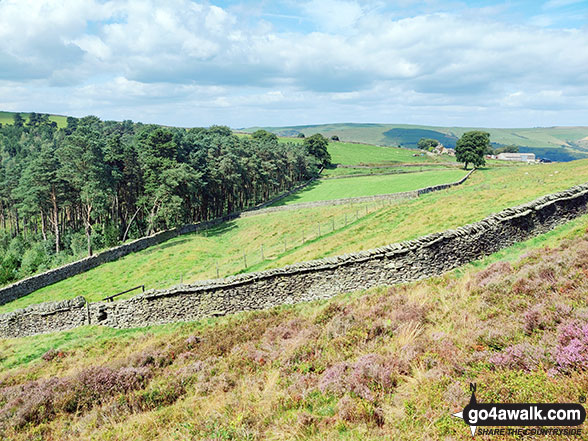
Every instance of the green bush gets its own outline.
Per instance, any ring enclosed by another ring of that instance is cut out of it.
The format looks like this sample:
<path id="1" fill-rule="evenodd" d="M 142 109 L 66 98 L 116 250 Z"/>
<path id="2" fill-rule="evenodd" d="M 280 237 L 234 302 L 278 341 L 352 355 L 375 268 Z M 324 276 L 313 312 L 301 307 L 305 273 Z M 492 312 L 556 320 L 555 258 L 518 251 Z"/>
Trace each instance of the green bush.
<path id="1" fill-rule="evenodd" d="M 101 249 L 105 247 L 105 238 L 103 234 L 99 231 L 98 230 L 94 230 L 91 234 L 91 239 L 93 250 L 97 250 Z M 87 249 L 87 245 L 86 243 L 86 247 Z"/>
<path id="2" fill-rule="evenodd" d="M 0 266 L 0 284 L 6 284 L 13 281 L 17 278 L 18 271 L 20 262 L 13 254 L 9 253 L 4 256 L 4 258 Z"/>
<path id="3" fill-rule="evenodd" d="M 18 266 L 20 266 L 21 259 L 28 247 L 22 236 L 18 235 L 11 240 L 8 248 L 7 253 L 13 256 L 18 262 Z"/>
<path id="4" fill-rule="evenodd" d="M 74 256 L 84 256 L 87 252 L 87 240 L 85 234 L 82 232 L 71 233 L 68 237 L 69 241 L 69 246 Z"/>
<path id="5" fill-rule="evenodd" d="M 104 225 L 102 234 L 104 239 L 104 246 L 108 248 L 114 247 L 119 244 L 119 230 L 116 225 L 112 224 Z"/>
<path id="6" fill-rule="evenodd" d="M 41 267 L 48 263 L 48 257 L 45 251 L 44 247 L 42 243 L 35 243 L 32 247 L 25 252 L 23 256 L 20 268 L 20 272 L 22 276 L 26 276 L 30 275 L 34 273 Z"/>

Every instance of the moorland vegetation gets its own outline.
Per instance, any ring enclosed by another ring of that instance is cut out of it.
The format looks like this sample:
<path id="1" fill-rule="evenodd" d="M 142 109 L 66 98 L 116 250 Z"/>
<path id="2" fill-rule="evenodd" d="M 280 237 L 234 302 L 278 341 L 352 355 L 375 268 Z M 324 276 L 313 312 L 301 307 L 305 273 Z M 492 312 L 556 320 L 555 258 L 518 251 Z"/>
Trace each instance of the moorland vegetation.
<path id="1" fill-rule="evenodd" d="M 481 402 L 573 402 L 585 392 L 588 360 L 586 281 L 588 219 L 584 216 L 547 234 L 506 249 L 481 261 L 439 277 L 408 284 L 341 295 L 333 299 L 187 323 L 126 330 L 89 327 L 43 336 L 0 340 L 0 436 L 15 440 L 43 439 L 148 440 L 198 439 L 361 440 L 466 439 L 470 428 L 450 414 L 463 409 L 469 400 L 468 384 L 476 381 Z"/>

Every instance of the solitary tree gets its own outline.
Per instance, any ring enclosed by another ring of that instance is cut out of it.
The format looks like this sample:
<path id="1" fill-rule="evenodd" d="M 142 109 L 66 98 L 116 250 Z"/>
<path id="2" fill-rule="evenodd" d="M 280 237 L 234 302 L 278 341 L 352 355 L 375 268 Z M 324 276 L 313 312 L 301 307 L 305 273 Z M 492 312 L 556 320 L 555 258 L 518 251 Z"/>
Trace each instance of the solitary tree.
<path id="1" fill-rule="evenodd" d="M 494 152 L 495 154 L 506 153 L 519 153 L 519 148 L 517 145 L 511 144 L 495 149 Z"/>
<path id="2" fill-rule="evenodd" d="M 468 164 L 472 163 L 476 168 L 485 164 L 484 156 L 490 148 L 490 134 L 482 131 L 471 131 L 463 134 L 457 142 L 455 151 L 456 155 L 456 160 L 465 164 L 463 169 L 467 169 Z"/>
<path id="3" fill-rule="evenodd" d="M 438 140 L 434 139 L 426 138 L 421 138 L 418 142 L 418 146 L 420 149 L 427 150 L 433 149 L 439 145 L 440 144 Z"/>
<path id="4" fill-rule="evenodd" d="M 323 135 L 319 134 L 315 134 L 305 139 L 303 144 L 308 154 L 314 156 L 322 166 L 329 166 L 331 163 L 331 158 L 329 153 L 327 149 L 329 141 Z"/>
<path id="5" fill-rule="evenodd" d="M 278 141 L 278 137 L 275 134 L 262 129 L 260 129 L 252 133 L 252 138 L 257 140 L 266 141 Z"/>

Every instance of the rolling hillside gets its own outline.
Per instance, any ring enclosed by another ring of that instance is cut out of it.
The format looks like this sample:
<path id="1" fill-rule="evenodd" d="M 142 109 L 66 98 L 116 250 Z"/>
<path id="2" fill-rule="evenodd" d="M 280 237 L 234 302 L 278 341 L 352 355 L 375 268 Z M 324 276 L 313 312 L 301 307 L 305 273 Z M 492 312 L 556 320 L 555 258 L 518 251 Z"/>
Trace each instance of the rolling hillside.
<path id="1" fill-rule="evenodd" d="M 14 115 L 17 113 L 15 112 L 0 111 L 0 124 L 12 125 L 14 121 Z M 67 123 L 66 121 L 67 117 L 62 115 L 54 115 L 49 115 L 49 120 L 56 122 L 59 128 L 66 127 Z M 19 112 L 25 121 L 28 121 L 30 113 L 24 112 Z"/>
<path id="2" fill-rule="evenodd" d="M 565 189 L 588 180 L 588 160 L 567 163 L 481 169 L 477 171 L 461 186 L 439 192 L 427 194 L 415 199 L 384 204 L 356 205 L 310 208 L 294 211 L 269 213 L 236 219 L 209 230 L 182 236 L 46 287 L 15 301 L 0 307 L 0 313 L 38 303 L 71 298 L 82 295 L 93 301 L 144 283 L 147 288 L 164 288 L 203 279 L 215 278 L 217 266 L 221 276 L 284 266 L 293 263 L 369 249 L 474 222 L 505 208 L 526 202 L 546 194 Z M 346 184 L 360 178 L 332 180 L 345 189 Z M 130 297 L 135 293 L 130 293 L 122 297 Z"/>
<path id="3" fill-rule="evenodd" d="M 331 299 L 198 321 L 124 330 L 85 326 L 71 331 L 23 338 L 0 339 L 0 438 L 21 441 L 35 439 L 153 440 L 363 440 L 468 439 L 470 428 L 450 415 L 467 405 L 469 382 L 477 382 L 479 401 L 512 402 L 573 402 L 586 391 L 585 367 L 588 363 L 586 280 L 588 214 L 551 231 L 441 276 L 417 282 L 344 294 Z M 373 248 L 477 221 L 492 213 L 588 181 L 588 159 L 564 163 L 480 168 L 461 186 L 386 205 L 348 205 L 263 214 L 235 219 L 208 230 L 182 236 L 55 284 L 1 307 L 0 313 L 35 303 L 84 295 L 91 301 L 144 282 L 150 289 L 214 277 L 220 266 L 222 276 Z M 329 147 L 337 162 L 360 170 L 365 163 L 402 170 L 429 167 L 429 171 L 362 178 L 326 179 L 322 181 L 339 194 L 351 191 L 372 192 L 372 187 L 356 183 L 363 178 L 390 192 L 408 184 L 416 189 L 426 180 L 465 172 L 429 157 L 414 157 L 410 150 L 333 142 Z M 326 191 L 316 197 L 329 198 Z"/>
<path id="4" fill-rule="evenodd" d="M 481 128 L 422 126 L 418 125 L 374 124 L 326 124 L 317 125 L 282 127 L 263 127 L 263 129 L 273 132 L 281 136 L 297 136 L 300 132 L 309 135 L 320 133 L 329 138 L 335 134 L 343 141 L 361 142 L 378 145 L 397 146 L 415 148 L 419 138 L 433 138 L 438 140 L 448 147 L 454 147 L 457 140 L 464 132 Z M 491 141 L 497 145 L 505 145 L 514 144 L 519 146 L 521 152 L 533 152 L 539 157 L 550 159 L 556 161 L 567 161 L 575 159 L 588 157 L 588 144 L 585 140 L 588 136 L 588 127 L 548 127 L 544 128 L 482 128 L 491 134 Z M 252 132 L 260 127 L 241 129 L 246 132 Z"/>
<path id="5" fill-rule="evenodd" d="M 466 172 L 462 170 L 452 169 L 441 169 L 412 173 L 401 173 L 393 175 L 381 175 L 354 177 L 349 177 L 344 183 L 340 180 L 328 179 L 316 181 L 306 188 L 291 195 L 273 204 L 274 206 L 307 202 L 322 201 L 403 192 L 436 185 L 454 182 L 465 176 Z"/>
<path id="6" fill-rule="evenodd" d="M 34 439 L 153 440 L 378 440 L 429 440 L 471 439 L 467 425 L 452 416 L 469 402 L 468 384 L 478 383 L 477 399 L 482 402 L 574 402 L 586 392 L 586 378 L 581 367 L 588 362 L 585 276 L 588 217 L 584 216 L 547 234 L 515 246 L 443 276 L 399 286 L 340 295 L 332 299 L 186 323 L 125 330 L 89 327 L 59 333 L 16 339 L 0 339 L 0 437 L 17 441 Z M 512 440 L 520 438 L 507 436 L 500 439 Z"/>

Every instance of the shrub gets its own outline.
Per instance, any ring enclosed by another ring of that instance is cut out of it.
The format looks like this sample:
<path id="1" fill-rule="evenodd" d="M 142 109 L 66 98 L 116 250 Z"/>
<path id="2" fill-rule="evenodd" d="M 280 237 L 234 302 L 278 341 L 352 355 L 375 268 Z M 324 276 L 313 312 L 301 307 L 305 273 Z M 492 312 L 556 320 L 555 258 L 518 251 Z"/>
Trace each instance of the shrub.
<path id="1" fill-rule="evenodd" d="M 539 366 L 548 362 L 544 349 L 538 346 L 532 345 L 528 343 L 522 343 L 505 348 L 502 352 L 490 357 L 489 361 L 497 367 L 521 370 L 529 372 L 538 368 Z"/>
<path id="2" fill-rule="evenodd" d="M 145 367 L 149 366 L 161 368 L 171 365 L 173 363 L 175 356 L 174 358 L 173 352 L 157 351 L 145 351 L 134 355 L 131 358 L 131 365 L 137 367 Z"/>
<path id="3" fill-rule="evenodd" d="M 525 333 L 529 335 L 533 333 L 537 329 L 545 329 L 546 326 L 553 321 L 553 317 L 549 313 L 542 304 L 537 304 L 528 309 L 523 315 L 524 325 L 524 329 Z"/>
<path id="4" fill-rule="evenodd" d="M 354 363 L 342 362 L 336 364 L 326 370 L 321 377 L 319 384 L 319 389 L 323 392 L 330 392 L 340 395 L 346 392 L 352 392 L 358 396 L 369 401 L 374 401 L 377 394 L 389 392 L 394 389 L 397 383 L 399 374 L 406 374 L 409 368 L 397 360 L 392 358 L 385 358 L 377 354 L 369 354 L 361 357 Z"/>
<path id="5" fill-rule="evenodd" d="M 56 358 L 61 358 L 65 357 L 65 353 L 61 351 L 58 351 L 54 349 L 51 349 L 48 351 L 41 357 L 43 360 L 48 362 L 53 360 Z"/>
<path id="6" fill-rule="evenodd" d="M 199 336 L 195 335 L 190 335 L 185 341 L 185 343 L 188 349 L 192 349 L 197 347 L 201 340 Z"/>
<path id="7" fill-rule="evenodd" d="M 120 232 L 116 225 L 111 223 L 104 225 L 102 234 L 104 241 L 104 246 L 109 248 L 115 246 L 119 244 L 119 238 Z"/>
<path id="8" fill-rule="evenodd" d="M 20 265 L 21 259 L 27 249 L 27 245 L 25 241 L 22 236 L 18 235 L 11 240 L 9 245 L 7 253 L 13 256 L 17 259 Z"/>
<path id="9" fill-rule="evenodd" d="M 476 274 L 475 279 L 476 285 L 483 287 L 498 281 L 502 280 L 504 276 L 512 273 L 512 265 L 508 262 L 500 261 L 490 265 L 484 270 L 481 271 Z"/>
<path id="10" fill-rule="evenodd" d="M 35 243 L 32 248 L 28 249 L 23 255 L 21 264 L 20 271 L 23 276 L 31 275 L 40 267 L 46 264 L 48 260 L 48 257 L 45 252 L 43 245 L 40 243 Z"/>
<path id="11" fill-rule="evenodd" d="M 588 370 L 588 323 L 582 323 L 576 320 L 564 323 L 560 326 L 558 334 L 558 344 L 554 352 L 554 357 L 558 371 L 564 373 L 569 373 L 574 370 L 580 371 L 584 371 Z"/>
<path id="12" fill-rule="evenodd" d="M 81 256 L 87 254 L 87 240 L 85 234 L 82 232 L 78 232 L 68 235 L 67 237 L 69 240 L 69 246 L 74 256 Z"/>
<path id="13" fill-rule="evenodd" d="M 96 230 L 92 230 L 91 236 L 91 240 L 93 249 L 98 250 L 106 247 L 105 242 L 106 244 L 103 234 L 100 232 Z"/>
<path id="14" fill-rule="evenodd" d="M 0 403 L 5 403 L 0 410 L 0 426 L 13 426 L 17 428 L 22 428 L 30 423 L 36 425 L 53 419 L 59 412 L 72 413 L 87 410 L 109 398 L 116 395 L 145 387 L 152 374 L 148 368 L 133 368 L 125 367 L 117 370 L 107 367 L 93 367 L 85 370 L 76 375 L 63 378 L 52 378 L 45 380 L 31 381 L 20 385 L 7 387 L 0 389 Z M 53 353 L 49 351 L 48 359 L 52 357 Z"/>
<path id="15" fill-rule="evenodd" d="M 83 371 L 73 379 L 74 384 L 71 388 L 71 396 L 64 406 L 67 411 L 76 411 L 80 409 L 89 409 L 95 405 L 101 403 L 106 398 L 121 393 L 143 388 L 151 377 L 151 370 L 147 368 L 124 367 L 120 369 L 116 370 L 106 367 L 95 367 Z"/>
<path id="16" fill-rule="evenodd" d="M 18 271 L 20 263 L 20 259 L 15 256 L 9 252 L 4 257 L 0 266 L 0 283 L 4 284 L 12 281 L 18 278 Z"/>

